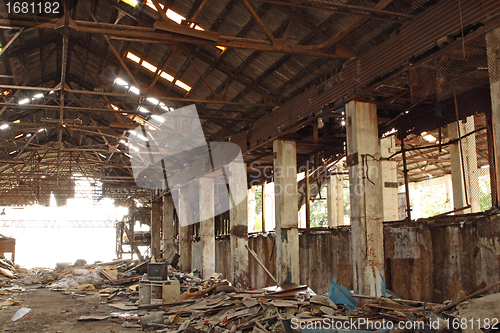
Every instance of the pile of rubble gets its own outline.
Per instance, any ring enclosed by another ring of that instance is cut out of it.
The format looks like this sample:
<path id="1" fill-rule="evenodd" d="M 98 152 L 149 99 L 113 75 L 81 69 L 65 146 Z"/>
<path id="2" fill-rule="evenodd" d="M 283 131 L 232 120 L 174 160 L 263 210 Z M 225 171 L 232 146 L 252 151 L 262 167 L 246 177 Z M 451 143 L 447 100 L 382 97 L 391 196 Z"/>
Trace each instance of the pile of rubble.
<path id="1" fill-rule="evenodd" d="M 5 277 L 11 279 L 20 277 L 19 273 L 23 273 L 27 271 L 17 266 L 11 261 L 0 257 L 0 277 Z"/>
<path id="2" fill-rule="evenodd" d="M 389 297 L 372 297 L 353 294 L 333 280 L 328 294 L 318 295 L 306 285 L 286 285 L 253 290 L 238 290 L 218 273 L 204 281 L 195 271 L 189 274 L 178 271 L 166 264 L 163 279 L 154 281 L 146 274 L 148 263 L 129 260 L 118 260 L 113 262 L 88 265 L 82 261 L 73 265 L 58 264 L 56 270 L 38 269 L 21 273 L 13 266 L 8 269 L 14 272 L 11 280 L 33 287 L 44 287 L 76 297 L 99 297 L 100 303 L 109 305 L 110 309 L 106 314 L 79 316 L 78 321 L 91 321 L 110 320 L 128 329 L 155 330 L 159 332 L 205 332 L 216 333 L 253 332 L 257 333 L 305 331 L 328 327 L 342 330 L 349 329 L 374 331 L 395 327 L 397 323 L 422 323 L 421 331 L 444 332 L 460 326 L 461 320 L 497 315 L 494 312 L 500 299 L 500 294 L 491 294 L 481 298 L 474 299 L 500 286 L 500 281 L 469 295 L 458 293 L 454 299 L 441 304 L 407 300 L 393 295 Z M 169 291 L 168 300 L 164 294 L 154 295 L 153 286 L 168 285 L 176 292 Z M 0 296 L 22 291 L 22 287 L 8 286 L 4 283 L 0 289 Z M 1 306 L 17 306 L 15 299 L 8 298 Z M 487 309 L 489 313 L 483 314 L 477 309 Z"/>

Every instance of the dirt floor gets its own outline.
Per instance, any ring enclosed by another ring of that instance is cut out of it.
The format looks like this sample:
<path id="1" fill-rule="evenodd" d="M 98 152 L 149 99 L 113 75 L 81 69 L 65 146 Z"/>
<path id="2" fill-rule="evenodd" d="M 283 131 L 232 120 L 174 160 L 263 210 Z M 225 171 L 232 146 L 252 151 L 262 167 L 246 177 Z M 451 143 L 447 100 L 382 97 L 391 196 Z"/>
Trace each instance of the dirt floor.
<path id="1" fill-rule="evenodd" d="M 20 301 L 21 305 L 14 306 L 0 307 L 0 333 L 9 332 L 59 332 L 63 333 L 84 332 L 132 332 L 141 331 L 141 328 L 126 328 L 122 327 L 123 320 L 117 319 L 110 319 L 99 321 L 78 321 L 78 318 L 83 315 L 109 315 L 112 313 L 123 313 L 125 312 L 111 307 L 107 304 L 101 304 L 102 301 L 98 295 L 88 295 L 84 296 L 74 295 L 68 295 L 61 292 L 53 291 L 44 288 L 38 289 L 28 287 L 24 287 L 26 291 L 18 292 L 13 292 L 8 295 L 0 295 L 0 303 L 10 298 Z M 18 321 L 13 322 L 12 318 L 16 312 L 23 307 L 29 308 L 32 310 Z"/>

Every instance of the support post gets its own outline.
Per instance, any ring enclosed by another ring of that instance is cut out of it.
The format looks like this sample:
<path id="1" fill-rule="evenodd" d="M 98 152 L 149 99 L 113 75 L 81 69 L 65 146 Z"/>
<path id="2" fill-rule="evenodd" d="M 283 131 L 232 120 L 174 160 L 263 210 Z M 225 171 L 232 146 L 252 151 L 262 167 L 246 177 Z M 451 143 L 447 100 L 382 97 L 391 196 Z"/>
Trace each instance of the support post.
<path id="1" fill-rule="evenodd" d="M 248 230 L 252 232 L 256 232 L 256 201 L 255 186 L 252 186 L 251 188 L 247 190 L 247 202 L 248 206 L 247 211 L 248 215 L 247 220 L 248 218 Z"/>
<path id="2" fill-rule="evenodd" d="M 344 225 L 344 213 L 343 186 L 343 178 L 341 174 L 334 174 L 327 177 L 327 209 L 328 227 L 333 228 Z M 337 169 L 339 173 L 343 170 Z"/>
<path id="3" fill-rule="evenodd" d="M 169 263 L 173 258 L 175 253 L 177 252 L 175 247 L 174 238 L 175 233 L 174 226 L 174 206 L 173 199 L 171 195 L 163 196 L 163 222 L 162 220 L 163 252 L 164 257 Z"/>
<path id="4" fill-rule="evenodd" d="M 214 178 L 202 177 L 200 180 L 200 198 L 199 202 L 200 206 L 200 236 L 202 244 L 202 275 L 203 279 L 208 280 L 215 272 L 215 221 L 214 217 L 215 213 L 214 206 Z"/>
<path id="5" fill-rule="evenodd" d="M 151 234 L 151 257 L 157 260 L 161 257 L 161 230 L 162 220 L 161 222 L 162 214 L 161 209 L 162 207 L 160 199 L 152 202 L 151 217 L 151 226 L 150 230 Z"/>
<path id="6" fill-rule="evenodd" d="M 262 201 L 262 224 L 261 231 L 264 232 L 266 231 L 266 214 L 267 210 L 266 197 L 267 193 L 266 188 L 266 183 L 267 182 L 263 181 L 262 186 L 262 191 L 261 195 Z"/>
<path id="7" fill-rule="evenodd" d="M 492 205 L 495 207 L 500 208 L 500 130 L 500 29 L 498 27 L 486 34 L 486 42 L 488 62 L 488 67 L 490 83 L 490 90 L 492 103 L 491 116 L 492 135 L 493 141 L 489 143 L 493 145 L 493 159 L 494 165 L 490 165 L 490 170 L 494 170 L 496 172 L 490 172 L 490 177 L 493 176 L 490 180 L 491 184 L 496 184 L 496 186 L 492 186 Z"/>
<path id="8" fill-rule="evenodd" d="M 399 216 L 398 207 L 398 193 L 397 170 L 397 163 L 394 159 L 390 160 L 383 159 L 381 162 L 383 187 L 383 221 L 397 221 Z M 381 154 L 382 158 L 386 158 L 396 152 L 396 138 L 395 135 L 380 139 Z"/>
<path id="9" fill-rule="evenodd" d="M 271 231 L 275 229 L 275 203 L 274 186 L 275 186 L 274 182 L 265 183 L 265 188 L 263 197 L 265 198 L 265 204 L 263 212 L 265 215 L 265 229 L 262 231 Z"/>
<path id="10" fill-rule="evenodd" d="M 230 221 L 230 237 L 231 255 L 230 268 L 231 275 L 229 279 L 234 285 L 238 285 L 242 288 L 249 288 L 249 278 L 248 267 L 249 263 L 248 252 L 245 247 L 248 245 L 248 215 L 247 211 L 248 207 L 246 196 L 241 202 L 234 202 L 231 198 Z M 242 163 L 230 163 L 228 168 L 229 170 L 230 195 L 233 199 L 239 195 L 236 194 L 242 192 L 247 193 L 246 183 L 247 185 L 246 164 Z"/>
<path id="11" fill-rule="evenodd" d="M 286 283 L 300 283 L 299 248 L 298 223 L 297 167 L 296 164 L 296 145 L 294 141 L 277 140 L 273 140 L 274 164 L 275 198 L 276 262 L 276 277 L 279 284 Z"/>
<path id="12" fill-rule="evenodd" d="M 461 150 L 461 142 L 457 142 L 449 146 L 450 154 L 450 163 L 452 180 L 454 209 L 459 209 L 467 206 L 468 205 L 467 201 L 465 184 L 464 179 L 464 171 L 462 162 L 463 156 Z M 464 134 L 463 129 L 458 130 L 461 126 L 460 122 L 455 122 L 448 125 L 448 133 L 450 140 L 459 138 Z M 461 210 L 460 214 L 469 213 L 471 209 Z"/>
<path id="13" fill-rule="evenodd" d="M 383 296 L 385 292 L 383 276 L 384 272 L 383 219 L 382 185 L 378 134 L 377 109 L 375 104 L 352 101 L 346 104 L 347 148 L 347 161 L 349 168 L 350 186 L 352 243 L 354 290 L 364 295 Z"/>
<path id="14" fill-rule="evenodd" d="M 310 196 L 310 192 L 309 173 L 309 166 L 307 163 L 307 167 L 305 173 L 305 218 L 306 228 L 310 228 L 310 200 L 311 200 Z"/>
<path id="15" fill-rule="evenodd" d="M 476 213 L 481 211 L 480 202 L 479 179 L 479 170 L 477 166 L 477 155 L 476 138 L 475 134 L 472 134 L 463 139 L 464 168 L 465 172 L 465 180 L 467 187 L 470 209 L 470 213 Z M 462 125 L 464 129 L 463 134 L 472 133 L 475 129 L 475 117 L 473 116 L 468 116 L 466 122 Z"/>
<path id="16" fill-rule="evenodd" d="M 191 224 L 183 225 L 179 222 L 179 244 L 180 266 L 181 271 L 186 272 L 190 272 L 192 269 L 192 245 L 193 225 Z M 191 211 L 191 207 L 188 201 L 188 193 L 185 191 L 181 191 L 179 197 L 179 204 L 177 205 L 178 209 L 179 221 L 191 221 L 192 216 Z"/>

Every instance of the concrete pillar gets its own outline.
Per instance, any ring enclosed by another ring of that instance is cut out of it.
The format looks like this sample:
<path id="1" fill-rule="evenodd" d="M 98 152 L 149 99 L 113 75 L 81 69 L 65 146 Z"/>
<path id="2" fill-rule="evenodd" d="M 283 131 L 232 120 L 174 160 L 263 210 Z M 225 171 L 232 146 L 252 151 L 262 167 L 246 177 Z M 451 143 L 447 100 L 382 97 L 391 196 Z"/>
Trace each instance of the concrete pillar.
<path id="1" fill-rule="evenodd" d="M 265 183 L 263 186 L 263 232 L 267 231 L 271 231 L 275 229 L 275 210 L 274 181 L 269 183 Z"/>
<path id="2" fill-rule="evenodd" d="M 382 183 L 380 160 L 378 133 L 377 108 L 375 104 L 352 101 L 346 104 L 347 148 L 347 163 L 349 167 L 350 187 L 351 221 L 353 268 L 354 290 L 363 295 L 379 296 L 383 294 L 384 255 L 383 240 L 383 216 Z"/>
<path id="3" fill-rule="evenodd" d="M 266 230 L 266 210 L 267 212 L 266 197 L 267 193 L 266 188 L 266 183 L 265 180 L 262 184 L 262 191 L 261 195 L 262 201 L 262 223 L 261 232 L 265 232 Z"/>
<path id="4" fill-rule="evenodd" d="M 463 150 L 464 158 L 465 172 L 469 203 L 471 206 L 471 213 L 476 213 L 481 211 L 480 202 L 479 179 L 478 181 L 479 173 L 477 165 L 477 157 L 476 138 L 474 134 L 463 139 L 464 151 Z M 474 116 L 469 116 L 463 125 L 464 131 L 462 131 L 462 135 L 469 133 L 475 130 L 475 123 Z"/>
<path id="5" fill-rule="evenodd" d="M 248 245 L 248 206 L 246 197 L 240 202 L 233 203 L 233 199 L 231 199 L 230 220 L 230 240 L 231 254 L 230 269 L 231 275 L 228 279 L 235 285 L 245 288 L 249 288 L 249 277 L 248 268 L 249 262 L 248 251 L 245 246 Z M 242 163 L 229 163 L 229 180 L 231 192 L 230 194 L 231 198 L 236 198 L 240 192 L 247 193 L 247 187 L 246 164 Z"/>
<path id="6" fill-rule="evenodd" d="M 492 185 L 492 205 L 495 207 L 500 207 L 500 124 L 500 29 L 498 27 L 486 34 L 486 42 L 488 62 L 488 67 L 490 83 L 490 90 L 492 103 L 491 118 L 491 131 L 493 142 L 489 144 L 493 144 L 493 157 L 490 163 L 490 181 L 497 185 Z M 492 161 L 495 165 L 491 165 Z"/>
<path id="7" fill-rule="evenodd" d="M 301 228 L 306 228 L 307 224 L 306 217 L 306 204 L 302 205 L 298 212 L 298 227 Z"/>
<path id="8" fill-rule="evenodd" d="M 276 276 L 278 284 L 287 283 L 300 283 L 298 220 L 297 168 L 296 163 L 296 147 L 295 142 L 282 140 L 273 140 L 274 164 L 275 197 L 276 249 Z"/>
<path id="9" fill-rule="evenodd" d="M 200 189 L 199 193 L 200 197 L 199 201 L 200 205 L 199 211 L 200 213 L 200 236 L 202 244 L 202 273 L 203 279 L 209 279 L 210 276 L 215 273 L 215 220 L 214 215 L 215 211 L 214 206 L 214 179 L 212 178 L 204 177 L 200 179 Z"/>
<path id="10" fill-rule="evenodd" d="M 381 164 L 383 188 L 383 221 L 397 221 L 399 216 L 398 207 L 398 193 L 397 170 L 397 163 L 394 159 L 390 160 L 382 160 Z M 396 152 L 396 137 L 395 135 L 380 139 L 381 158 L 387 158 Z"/>
<path id="11" fill-rule="evenodd" d="M 157 260 L 161 257 L 161 230 L 162 220 L 161 222 L 162 214 L 161 210 L 162 208 L 162 204 L 160 200 L 152 201 L 151 218 L 151 257 Z"/>
<path id="12" fill-rule="evenodd" d="M 344 184 L 343 180 L 344 178 L 342 174 L 339 174 L 338 177 L 336 189 L 337 191 L 336 201 L 337 205 L 337 226 L 341 226 L 344 225 Z M 343 174 L 344 171 L 342 167 L 338 167 L 338 172 Z"/>
<path id="13" fill-rule="evenodd" d="M 327 207 L 328 227 L 332 228 L 335 227 L 344 225 L 343 186 L 343 179 L 342 175 L 336 175 L 334 174 L 327 178 Z M 341 173 L 343 169 L 339 168 L 335 171 Z"/>
<path id="14" fill-rule="evenodd" d="M 171 262 L 176 252 L 175 244 L 174 239 L 175 232 L 174 227 L 174 205 L 173 200 L 171 195 L 163 196 L 163 207 L 162 236 L 162 243 L 163 255 L 167 262 Z"/>
<path id="15" fill-rule="evenodd" d="M 459 214 L 480 212 L 480 201 L 478 179 L 479 172 L 477 166 L 477 155 L 475 135 L 470 135 L 462 140 L 462 146 L 458 143 L 450 145 L 450 154 L 452 181 L 453 187 L 454 209 L 462 208 L 470 204 L 471 208 L 456 213 Z M 468 116 L 465 122 L 460 121 L 448 125 L 449 136 L 451 140 L 459 137 L 459 127 L 461 137 L 470 132 L 474 131 L 475 127 L 474 122 L 474 116 Z"/>
<path id="16" fill-rule="evenodd" d="M 247 202 L 248 206 L 247 210 L 248 214 L 247 220 L 248 218 L 248 231 L 251 232 L 256 232 L 256 201 L 255 190 L 255 186 L 252 186 L 251 188 L 247 190 Z"/>
<path id="17" fill-rule="evenodd" d="M 464 208 L 467 205 L 465 195 L 465 190 L 462 165 L 462 158 L 460 152 L 460 143 L 454 143 L 449 146 L 450 156 L 450 163 L 452 180 L 453 192 L 453 203 L 454 209 Z M 450 140 L 458 138 L 459 134 L 458 129 L 459 123 L 455 122 L 448 125 L 448 135 Z M 467 213 L 469 210 L 465 210 L 458 213 Z M 460 133 L 463 134 L 463 131 Z"/>
<path id="18" fill-rule="evenodd" d="M 180 267 L 181 271 L 186 272 L 190 272 L 192 269 L 192 246 L 193 224 L 188 224 L 184 225 L 181 223 L 179 223 L 179 243 Z M 179 194 L 179 198 L 178 211 L 179 221 L 191 221 L 192 217 L 191 211 L 192 207 L 189 203 L 189 193 L 186 191 L 181 191 Z"/>

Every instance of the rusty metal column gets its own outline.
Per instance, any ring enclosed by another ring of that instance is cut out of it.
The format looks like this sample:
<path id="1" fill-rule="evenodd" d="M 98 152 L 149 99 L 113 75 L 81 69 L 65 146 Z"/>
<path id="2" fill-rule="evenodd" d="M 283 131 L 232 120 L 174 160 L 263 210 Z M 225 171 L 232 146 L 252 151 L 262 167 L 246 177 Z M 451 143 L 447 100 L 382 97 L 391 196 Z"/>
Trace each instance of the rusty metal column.
<path id="1" fill-rule="evenodd" d="M 378 134 L 377 109 L 375 104 L 352 101 L 346 104 L 347 150 L 347 161 L 349 168 L 351 211 L 351 227 L 353 266 L 354 290 L 364 295 L 381 296 L 385 293 L 383 276 L 384 272 L 383 219 L 383 212 L 382 183 Z"/>
<path id="2" fill-rule="evenodd" d="M 486 40 L 488 63 L 488 67 L 490 82 L 490 90 L 492 103 L 491 118 L 493 145 L 494 165 L 490 165 L 490 170 L 495 170 L 495 172 L 490 172 L 490 176 L 494 177 L 490 180 L 492 184 L 496 184 L 496 186 L 492 186 L 492 204 L 498 208 L 500 205 L 500 127 L 500 28 L 496 28 L 486 34 Z"/>

